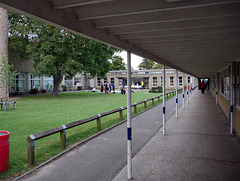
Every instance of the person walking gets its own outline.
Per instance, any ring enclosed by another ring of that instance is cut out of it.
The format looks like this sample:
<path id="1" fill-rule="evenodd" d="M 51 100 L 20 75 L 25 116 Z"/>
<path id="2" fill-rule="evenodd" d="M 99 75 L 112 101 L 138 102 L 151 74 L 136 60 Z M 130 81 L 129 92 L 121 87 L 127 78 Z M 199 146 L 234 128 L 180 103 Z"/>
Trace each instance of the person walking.
<path id="1" fill-rule="evenodd" d="M 103 93 L 103 83 L 101 83 L 101 93 Z"/>
<path id="2" fill-rule="evenodd" d="M 112 86 L 113 92 L 115 95 L 115 84 L 113 82 Z"/>
<path id="3" fill-rule="evenodd" d="M 142 88 L 143 91 L 144 82 L 142 80 L 141 84 Z"/>
<path id="4" fill-rule="evenodd" d="M 204 95 L 205 85 L 204 80 L 202 80 L 200 88 L 201 88 L 202 95 L 203 93 Z"/>

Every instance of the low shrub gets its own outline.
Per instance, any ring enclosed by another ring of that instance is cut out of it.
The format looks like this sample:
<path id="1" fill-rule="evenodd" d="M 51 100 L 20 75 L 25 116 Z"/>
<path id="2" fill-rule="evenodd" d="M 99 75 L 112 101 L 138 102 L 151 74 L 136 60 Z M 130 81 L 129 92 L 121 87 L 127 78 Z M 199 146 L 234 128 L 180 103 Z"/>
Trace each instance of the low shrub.
<path id="1" fill-rule="evenodd" d="M 82 86 L 77 86 L 77 90 L 82 90 Z"/>
<path id="2" fill-rule="evenodd" d="M 30 90 L 30 94 L 37 94 L 38 90 L 37 88 L 34 88 Z"/>
<path id="3" fill-rule="evenodd" d="M 62 85 L 63 92 L 66 92 L 67 91 L 67 87 L 64 85 Z"/>
<path id="4" fill-rule="evenodd" d="M 160 86 L 158 87 L 152 87 L 152 89 L 148 92 L 151 93 L 162 93 L 162 87 Z"/>

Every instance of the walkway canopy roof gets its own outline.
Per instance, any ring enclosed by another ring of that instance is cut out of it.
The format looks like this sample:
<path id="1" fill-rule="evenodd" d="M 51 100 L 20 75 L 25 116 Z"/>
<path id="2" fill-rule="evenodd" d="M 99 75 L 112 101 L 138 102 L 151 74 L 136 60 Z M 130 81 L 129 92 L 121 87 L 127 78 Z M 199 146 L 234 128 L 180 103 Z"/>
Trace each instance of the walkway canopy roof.
<path id="1" fill-rule="evenodd" d="M 56 26 L 61 27 L 80 34 L 131 52 L 141 56 L 191 74 L 200 77 L 208 77 L 215 73 L 239 58 L 240 36 L 240 0 L 0 0 L 0 6 L 7 9 L 33 17 Z"/>

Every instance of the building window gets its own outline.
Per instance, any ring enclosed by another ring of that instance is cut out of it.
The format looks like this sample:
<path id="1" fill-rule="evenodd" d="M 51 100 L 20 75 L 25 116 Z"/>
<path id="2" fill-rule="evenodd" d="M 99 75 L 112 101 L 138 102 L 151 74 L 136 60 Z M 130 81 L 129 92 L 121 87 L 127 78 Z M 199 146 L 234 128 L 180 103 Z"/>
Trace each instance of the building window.
<path id="1" fill-rule="evenodd" d="M 188 83 L 191 83 L 191 78 L 192 77 L 188 76 Z"/>
<path id="2" fill-rule="evenodd" d="M 94 79 L 92 79 L 94 78 L 90 79 L 90 87 L 92 87 L 93 89 L 94 85 Z"/>
<path id="3" fill-rule="evenodd" d="M 47 90 L 52 90 L 54 85 L 54 81 L 52 76 L 50 77 L 44 77 L 44 89 Z"/>
<path id="4" fill-rule="evenodd" d="M 73 86 L 72 81 L 72 79 L 69 79 L 65 78 L 64 84 L 67 88 L 71 88 Z"/>
<path id="5" fill-rule="evenodd" d="M 155 87 L 157 87 L 157 77 L 153 77 L 153 82 L 152 86 Z"/>
<path id="6" fill-rule="evenodd" d="M 163 86 L 163 77 L 162 76 L 160 77 L 161 81 L 160 81 L 162 88 Z"/>
<path id="7" fill-rule="evenodd" d="M 21 73 L 14 78 L 15 86 L 15 91 L 20 92 L 25 92 L 25 73 Z"/>
<path id="8" fill-rule="evenodd" d="M 107 82 L 107 78 L 104 78 L 104 84 L 108 83 Z"/>
<path id="9" fill-rule="evenodd" d="M 97 78 L 97 86 L 100 87 L 101 85 L 101 79 L 99 78 Z"/>
<path id="10" fill-rule="evenodd" d="M 78 86 L 82 86 L 82 83 L 81 78 L 77 77 L 75 77 L 74 80 L 74 85 L 77 89 Z"/>
<path id="11" fill-rule="evenodd" d="M 114 82 L 114 78 L 111 78 L 111 84 L 112 84 L 116 83 Z"/>
<path id="12" fill-rule="evenodd" d="M 182 77 L 178 77 L 178 86 L 182 87 L 180 86 L 184 85 L 182 84 L 183 82 L 181 81 L 183 81 Z"/>
<path id="13" fill-rule="evenodd" d="M 220 83 L 220 92 L 225 95 L 225 96 L 229 98 L 229 86 L 230 88 L 229 83 L 229 70 L 230 72 L 229 68 L 228 68 L 224 70 L 219 73 Z"/>
<path id="14" fill-rule="evenodd" d="M 28 86 L 28 90 L 35 89 L 35 88 L 39 90 L 40 90 L 41 81 L 40 77 L 36 77 L 32 74 L 29 74 L 29 78 L 28 82 L 29 82 Z"/>
<path id="15" fill-rule="evenodd" d="M 174 77 L 169 77 L 169 86 L 172 87 L 174 86 Z"/>

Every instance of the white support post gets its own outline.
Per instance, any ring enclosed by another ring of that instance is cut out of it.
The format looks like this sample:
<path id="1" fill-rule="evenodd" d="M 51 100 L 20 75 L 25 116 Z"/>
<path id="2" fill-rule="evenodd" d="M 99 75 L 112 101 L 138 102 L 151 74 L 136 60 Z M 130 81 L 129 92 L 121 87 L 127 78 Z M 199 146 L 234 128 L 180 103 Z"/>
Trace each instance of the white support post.
<path id="1" fill-rule="evenodd" d="M 230 83 L 230 89 L 229 91 L 230 95 L 229 93 L 230 103 L 229 101 L 230 105 L 230 134 L 233 134 L 233 118 L 232 120 L 233 116 L 233 89 L 232 84 L 233 86 L 233 80 L 232 82 L 233 78 L 233 61 L 232 64 L 229 68 L 229 73 L 230 81 L 229 79 Z"/>
<path id="2" fill-rule="evenodd" d="M 189 103 L 189 93 L 188 86 L 189 88 L 188 77 L 188 73 L 187 75 L 187 103 Z"/>
<path id="3" fill-rule="evenodd" d="M 165 109 L 166 104 L 165 97 L 165 65 L 163 65 L 163 135 L 166 135 L 166 127 L 165 122 L 166 124 L 166 118 L 165 114 L 166 108 Z"/>
<path id="4" fill-rule="evenodd" d="M 131 111 L 131 53 L 129 52 L 127 52 L 127 153 L 128 175 L 128 179 L 132 179 L 132 128 Z"/>
<path id="5" fill-rule="evenodd" d="M 183 104 L 182 102 L 183 106 L 183 109 L 185 109 L 185 97 L 184 99 L 185 94 L 185 90 L 184 85 L 185 87 L 185 73 L 183 73 L 183 79 L 182 77 L 183 81 Z"/>
<path id="6" fill-rule="evenodd" d="M 218 104 L 218 97 L 219 85 L 218 86 L 219 73 L 217 71 L 216 80 L 216 104 Z"/>
<path id="7" fill-rule="evenodd" d="M 213 76 L 212 74 L 212 86 L 211 84 L 212 97 L 214 96 L 213 85 L 214 74 Z"/>
<path id="8" fill-rule="evenodd" d="M 178 116 L 178 72 L 176 69 L 176 119 Z"/>

